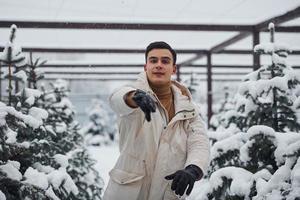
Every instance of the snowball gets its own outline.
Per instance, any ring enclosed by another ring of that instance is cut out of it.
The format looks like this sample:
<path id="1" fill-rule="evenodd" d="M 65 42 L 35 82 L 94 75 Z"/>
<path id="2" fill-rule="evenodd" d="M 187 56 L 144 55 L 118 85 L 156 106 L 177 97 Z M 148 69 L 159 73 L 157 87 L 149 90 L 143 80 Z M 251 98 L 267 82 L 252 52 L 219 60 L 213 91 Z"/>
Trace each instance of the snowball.
<path id="1" fill-rule="evenodd" d="M 61 165 L 61 167 L 64 167 L 65 168 L 69 165 L 68 158 L 66 155 L 58 154 L 54 155 L 53 157 L 57 163 Z"/>
<path id="2" fill-rule="evenodd" d="M 28 183 L 36 186 L 45 190 L 46 189 L 48 188 L 49 184 L 48 185 L 48 180 L 46 174 L 37 170 L 32 168 L 33 167 L 30 167 L 25 171 L 24 176 L 26 179 L 22 182 L 27 183 Z"/>
<path id="3" fill-rule="evenodd" d="M 22 179 L 22 175 L 16 167 L 12 164 L 8 162 L 4 165 L 0 165 L 0 171 L 4 172 L 7 176 L 8 178 L 19 181 Z"/>

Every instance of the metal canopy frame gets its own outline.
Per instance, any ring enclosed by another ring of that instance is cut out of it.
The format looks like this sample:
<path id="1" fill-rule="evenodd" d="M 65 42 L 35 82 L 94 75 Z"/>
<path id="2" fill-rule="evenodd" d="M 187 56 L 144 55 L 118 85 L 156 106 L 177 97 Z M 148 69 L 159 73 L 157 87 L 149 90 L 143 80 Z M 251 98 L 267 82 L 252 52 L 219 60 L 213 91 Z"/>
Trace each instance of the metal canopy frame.
<path id="1" fill-rule="evenodd" d="M 238 34 L 216 45 L 209 49 L 176 49 L 177 53 L 184 54 L 196 54 L 191 58 L 186 60 L 178 64 L 177 79 L 180 80 L 181 71 L 180 70 L 181 66 L 198 67 L 207 67 L 207 102 L 208 108 L 207 112 L 208 116 L 208 123 L 212 113 L 212 67 L 216 67 L 233 68 L 237 67 L 242 68 L 253 68 L 255 71 L 260 65 L 260 56 L 253 53 L 253 50 L 225 50 L 225 48 L 249 36 L 253 35 L 252 47 L 260 43 L 259 32 L 267 32 L 268 25 L 271 21 L 276 24 L 276 32 L 282 32 L 289 33 L 293 32 L 300 33 L 300 26 L 278 26 L 278 25 L 296 18 L 300 17 L 300 6 L 283 14 L 266 20 L 260 23 L 253 25 L 241 25 L 233 24 L 229 25 L 219 24 L 210 25 L 206 24 L 170 24 L 116 23 L 95 23 L 73 22 L 56 22 L 46 21 L 42 22 L 36 21 L 0 21 L 0 28 L 7 28 L 14 24 L 19 28 L 44 29 L 100 29 L 123 30 L 157 30 L 180 31 L 230 31 L 239 32 Z M 111 49 L 89 48 L 61 48 L 25 47 L 22 51 L 29 52 L 65 53 L 122 53 L 126 54 L 139 53 L 144 53 L 145 49 Z M 212 65 L 212 54 L 238 54 L 253 55 L 253 66 Z M 99 67 L 122 67 L 126 66 L 135 67 L 139 67 L 142 65 L 130 64 L 117 65 L 113 64 L 93 65 L 50 65 L 48 64 L 44 67 L 84 67 L 88 66 Z M 207 65 L 195 65 L 192 63 L 204 57 L 207 57 Z M 291 53 L 293 55 L 300 55 L 300 50 L 296 50 Z M 112 80 L 127 80 L 125 79 L 120 79 L 112 78 Z M 4 47 L 0 47 L 1 52 Z M 296 66 L 295 68 L 300 68 L 300 66 Z"/>

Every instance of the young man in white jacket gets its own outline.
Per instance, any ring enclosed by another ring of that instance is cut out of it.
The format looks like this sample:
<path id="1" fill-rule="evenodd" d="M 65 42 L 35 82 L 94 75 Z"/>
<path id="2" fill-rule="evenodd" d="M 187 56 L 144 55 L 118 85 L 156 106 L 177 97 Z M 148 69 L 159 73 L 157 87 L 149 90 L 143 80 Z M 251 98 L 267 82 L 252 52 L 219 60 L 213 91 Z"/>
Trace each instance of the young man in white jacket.
<path id="1" fill-rule="evenodd" d="M 116 164 L 110 172 L 110 178 L 107 189 L 104 194 L 104 200 L 169 200 L 178 199 L 182 196 L 189 195 L 193 188 L 194 182 L 201 179 L 208 166 L 209 160 L 209 143 L 204 125 L 195 106 L 192 101 L 191 95 L 187 88 L 175 81 L 171 81 L 171 76 L 176 73 L 176 53 L 166 42 L 153 42 L 147 47 L 145 55 L 146 61 L 143 72 L 139 76 L 136 81 L 119 89 L 112 94 L 110 98 L 110 103 L 113 110 L 118 114 L 119 122 L 120 143 L 119 141 L 120 155 Z"/>

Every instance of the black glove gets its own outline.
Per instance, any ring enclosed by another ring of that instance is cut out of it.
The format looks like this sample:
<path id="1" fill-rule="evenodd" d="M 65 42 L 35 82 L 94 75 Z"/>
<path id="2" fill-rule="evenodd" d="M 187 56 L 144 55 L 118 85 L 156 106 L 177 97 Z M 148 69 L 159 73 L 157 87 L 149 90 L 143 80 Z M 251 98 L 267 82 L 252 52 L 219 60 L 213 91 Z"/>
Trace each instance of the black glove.
<path id="1" fill-rule="evenodd" d="M 183 196 L 184 193 L 187 187 L 188 187 L 187 192 L 186 190 L 186 195 L 189 195 L 191 192 L 193 188 L 194 184 L 196 180 L 200 180 L 202 178 L 203 174 L 202 170 L 197 166 L 195 165 L 189 165 L 183 170 L 179 170 L 172 174 L 165 177 L 165 179 L 170 180 L 174 179 L 173 180 L 172 182 L 171 189 L 176 192 L 174 193 L 177 195 Z"/>
<path id="2" fill-rule="evenodd" d="M 145 114 L 145 117 L 147 121 L 151 121 L 151 112 L 155 112 L 156 108 L 155 102 L 154 101 L 151 97 L 150 95 L 145 92 L 141 90 L 137 89 L 133 97 L 132 98 L 135 102 L 141 109 Z"/>

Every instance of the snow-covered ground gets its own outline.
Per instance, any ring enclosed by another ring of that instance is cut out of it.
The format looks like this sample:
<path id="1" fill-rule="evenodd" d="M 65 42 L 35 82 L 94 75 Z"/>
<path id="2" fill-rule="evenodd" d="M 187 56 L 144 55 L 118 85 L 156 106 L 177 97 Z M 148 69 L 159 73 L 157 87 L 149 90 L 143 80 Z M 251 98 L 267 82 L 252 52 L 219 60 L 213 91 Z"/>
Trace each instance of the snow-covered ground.
<path id="1" fill-rule="evenodd" d="M 109 178 L 109 171 L 111 170 L 115 163 L 119 155 L 118 145 L 116 144 L 111 144 L 113 145 L 97 147 L 89 146 L 88 149 L 89 153 L 90 153 L 92 158 L 96 160 L 97 162 L 95 165 L 95 169 L 97 169 L 100 174 L 101 178 L 102 177 L 105 184 L 105 189 L 107 186 L 107 185 Z"/>

